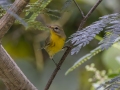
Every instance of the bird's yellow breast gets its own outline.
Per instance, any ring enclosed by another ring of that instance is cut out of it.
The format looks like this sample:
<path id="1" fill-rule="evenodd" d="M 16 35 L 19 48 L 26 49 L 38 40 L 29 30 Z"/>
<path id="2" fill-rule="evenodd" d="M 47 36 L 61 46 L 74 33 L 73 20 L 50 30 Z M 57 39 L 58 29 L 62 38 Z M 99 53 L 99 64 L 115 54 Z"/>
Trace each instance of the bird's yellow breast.
<path id="1" fill-rule="evenodd" d="M 64 37 L 62 37 L 58 35 L 54 32 L 51 30 L 51 34 L 49 47 L 48 45 L 46 48 L 46 49 L 50 57 L 52 58 L 52 56 L 58 52 L 63 48 L 65 41 L 66 38 Z"/>

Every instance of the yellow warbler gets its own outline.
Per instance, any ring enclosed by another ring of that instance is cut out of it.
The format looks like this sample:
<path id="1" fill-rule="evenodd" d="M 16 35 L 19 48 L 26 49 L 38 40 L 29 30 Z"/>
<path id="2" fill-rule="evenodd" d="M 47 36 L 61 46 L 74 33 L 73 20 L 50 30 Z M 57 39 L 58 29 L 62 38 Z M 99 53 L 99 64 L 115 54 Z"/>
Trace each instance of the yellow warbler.
<path id="1" fill-rule="evenodd" d="M 49 55 L 50 59 L 54 60 L 53 59 L 53 56 L 63 48 L 66 38 L 66 36 L 63 29 L 59 26 L 57 25 L 51 25 L 53 26 L 48 26 L 49 29 L 50 27 L 50 34 L 46 40 L 45 43 L 45 47 L 44 48 L 47 52 Z"/>

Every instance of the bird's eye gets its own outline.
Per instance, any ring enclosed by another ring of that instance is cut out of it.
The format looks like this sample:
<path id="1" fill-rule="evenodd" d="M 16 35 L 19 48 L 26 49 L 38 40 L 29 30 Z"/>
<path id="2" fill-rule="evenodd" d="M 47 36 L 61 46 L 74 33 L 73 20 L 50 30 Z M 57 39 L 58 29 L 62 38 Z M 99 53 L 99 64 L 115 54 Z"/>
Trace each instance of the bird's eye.
<path id="1" fill-rule="evenodd" d="M 56 29 L 58 29 L 58 27 L 53 28 Z"/>
<path id="2" fill-rule="evenodd" d="M 55 32 L 59 32 L 59 31 L 58 27 L 55 27 L 54 30 Z"/>

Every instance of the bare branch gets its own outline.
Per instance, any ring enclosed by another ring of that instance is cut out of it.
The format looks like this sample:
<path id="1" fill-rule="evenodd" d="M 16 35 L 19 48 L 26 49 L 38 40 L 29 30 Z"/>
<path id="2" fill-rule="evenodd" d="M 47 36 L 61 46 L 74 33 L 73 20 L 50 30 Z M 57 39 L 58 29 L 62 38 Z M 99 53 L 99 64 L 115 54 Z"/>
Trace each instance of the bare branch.
<path id="1" fill-rule="evenodd" d="M 0 40 L 2 38 L 9 29 L 13 24 L 15 20 L 14 16 L 12 16 L 8 11 L 0 20 Z M 9 11 L 10 11 L 16 14 L 20 14 L 23 9 L 27 4 L 29 1 L 30 0 L 15 0 L 15 1 L 11 7 L 10 7 Z"/>
<path id="2" fill-rule="evenodd" d="M 37 90 L 36 87 L 33 86 L 33 85 L 26 77 L 19 68 L 13 60 L 5 50 L 2 46 L 1 44 L 0 47 L 0 77 L 6 86 L 7 86 L 8 90 Z"/>
<path id="3" fill-rule="evenodd" d="M 29 81 L 19 68 L 13 60 L 5 50 L 2 46 L 1 44 L 0 47 L 0 79 L 2 79 L 2 80 L 6 86 L 7 86 L 8 90 L 37 90 L 35 86 Z M 12 25 L 14 23 L 15 19 L 11 14 L 7 12 L 0 20 L 0 41 L 2 38 Z M 27 4 L 30 1 L 28 0 L 15 0 L 15 1 L 12 6 L 11 6 L 9 10 L 14 13 L 16 14 L 20 14 L 23 9 Z"/>
<path id="4" fill-rule="evenodd" d="M 57 67 L 56 68 L 53 72 L 50 78 L 47 83 L 47 85 L 46 85 L 44 90 L 48 90 L 53 81 L 59 70 L 62 65 L 62 64 L 71 50 L 73 46 L 74 45 L 70 45 L 67 49 L 62 57 L 59 62 Z M 88 18 L 93 12 L 102 1 L 103 0 L 98 0 L 98 2 L 94 5 L 83 19 L 80 24 L 78 30 L 82 29 L 83 26 Z"/>
<path id="5" fill-rule="evenodd" d="M 82 15 L 83 19 L 84 18 L 84 14 L 82 10 L 75 0 L 73 0 L 76 5 L 77 6 L 79 10 Z"/>
<path id="6" fill-rule="evenodd" d="M 69 53 L 71 49 L 71 47 L 68 47 L 66 51 L 59 62 L 57 66 L 53 72 L 44 90 L 48 90 L 52 82 L 60 68 L 66 57 Z"/>
<path id="7" fill-rule="evenodd" d="M 83 19 L 80 24 L 78 30 L 80 30 L 84 27 L 83 26 L 89 17 L 97 7 L 102 1 L 103 0 L 98 0 L 98 1 L 90 10 L 87 14 Z"/>

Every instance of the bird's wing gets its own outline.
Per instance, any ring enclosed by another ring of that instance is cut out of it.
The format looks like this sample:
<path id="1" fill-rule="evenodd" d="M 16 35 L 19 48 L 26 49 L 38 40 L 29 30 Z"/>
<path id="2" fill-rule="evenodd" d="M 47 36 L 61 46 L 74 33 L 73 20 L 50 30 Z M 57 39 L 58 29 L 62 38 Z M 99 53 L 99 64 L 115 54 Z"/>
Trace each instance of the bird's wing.
<path id="1" fill-rule="evenodd" d="M 50 43 L 50 35 L 46 38 L 45 43 L 45 47 L 49 45 Z"/>

